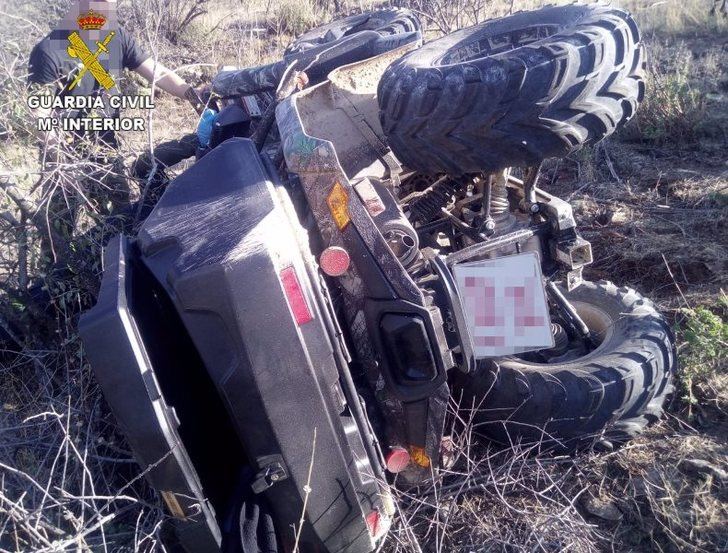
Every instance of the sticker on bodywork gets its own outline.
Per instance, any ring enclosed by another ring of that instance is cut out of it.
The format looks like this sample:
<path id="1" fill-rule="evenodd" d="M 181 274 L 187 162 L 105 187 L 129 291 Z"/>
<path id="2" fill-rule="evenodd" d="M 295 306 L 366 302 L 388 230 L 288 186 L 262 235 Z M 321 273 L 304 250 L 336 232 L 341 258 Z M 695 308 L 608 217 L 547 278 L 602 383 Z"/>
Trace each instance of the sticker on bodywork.
<path id="1" fill-rule="evenodd" d="M 385 211 L 386 208 L 381 198 L 369 180 L 365 179 L 354 186 L 357 193 L 362 200 L 370 216 L 374 217 Z"/>

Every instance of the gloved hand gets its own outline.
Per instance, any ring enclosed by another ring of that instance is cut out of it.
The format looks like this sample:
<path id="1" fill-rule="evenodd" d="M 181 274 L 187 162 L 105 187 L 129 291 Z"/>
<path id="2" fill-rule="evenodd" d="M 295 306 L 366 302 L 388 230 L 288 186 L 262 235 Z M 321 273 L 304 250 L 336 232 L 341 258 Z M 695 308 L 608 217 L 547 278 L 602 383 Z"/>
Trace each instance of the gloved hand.
<path id="1" fill-rule="evenodd" d="M 209 92 L 206 93 L 204 87 L 198 90 L 191 86 L 185 91 L 185 97 L 191 104 L 195 110 L 198 114 L 202 114 L 206 106 L 207 100 L 209 100 Z"/>
<path id="2" fill-rule="evenodd" d="M 214 124 L 218 113 L 212 110 L 213 109 L 206 108 L 201 115 L 197 130 L 197 135 L 200 147 L 206 148 L 209 145 L 212 135 Z"/>

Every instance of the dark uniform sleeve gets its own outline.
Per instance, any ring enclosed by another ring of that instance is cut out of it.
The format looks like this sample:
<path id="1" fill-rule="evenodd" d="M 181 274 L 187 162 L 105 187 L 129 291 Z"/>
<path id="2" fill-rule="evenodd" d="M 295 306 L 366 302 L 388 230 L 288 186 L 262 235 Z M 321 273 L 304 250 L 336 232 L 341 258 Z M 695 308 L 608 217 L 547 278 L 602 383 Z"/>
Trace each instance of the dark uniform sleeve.
<path id="1" fill-rule="evenodd" d="M 148 53 L 143 50 L 138 44 L 136 40 L 123 28 L 119 26 L 119 34 L 122 46 L 122 64 L 124 68 L 134 70 L 150 57 Z"/>
<path id="2" fill-rule="evenodd" d="M 49 41 L 44 39 L 34 47 L 30 55 L 29 62 L 29 71 L 28 82 L 36 84 L 47 84 L 54 83 L 62 77 L 61 73 L 61 69 L 56 60 L 49 52 Z"/>

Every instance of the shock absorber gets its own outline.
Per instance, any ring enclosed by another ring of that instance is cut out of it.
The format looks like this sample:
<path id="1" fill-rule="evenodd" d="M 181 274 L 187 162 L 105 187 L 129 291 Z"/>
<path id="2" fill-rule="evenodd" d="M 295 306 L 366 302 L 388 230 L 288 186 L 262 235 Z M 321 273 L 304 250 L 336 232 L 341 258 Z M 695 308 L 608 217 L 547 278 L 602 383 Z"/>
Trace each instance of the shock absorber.
<path id="1" fill-rule="evenodd" d="M 448 176 L 444 176 L 436 181 L 419 196 L 409 203 L 410 221 L 413 222 L 426 223 L 438 216 L 442 207 L 447 205 L 460 186 L 460 183 Z"/>
<path id="2" fill-rule="evenodd" d="M 510 229 L 515 224 L 515 219 L 510 210 L 510 206 L 506 184 L 508 177 L 508 170 L 506 170 L 495 174 L 489 175 L 487 179 L 483 184 L 483 202 L 480 216 L 481 224 L 481 231 L 490 236 L 497 230 L 502 234 Z"/>
<path id="3" fill-rule="evenodd" d="M 493 175 L 491 182 L 490 213 L 495 223 L 497 228 L 502 231 L 510 227 L 513 221 L 513 216 L 510 210 L 510 206 L 508 198 L 508 194 L 506 185 L 508 177 L 507 171 Z"/>

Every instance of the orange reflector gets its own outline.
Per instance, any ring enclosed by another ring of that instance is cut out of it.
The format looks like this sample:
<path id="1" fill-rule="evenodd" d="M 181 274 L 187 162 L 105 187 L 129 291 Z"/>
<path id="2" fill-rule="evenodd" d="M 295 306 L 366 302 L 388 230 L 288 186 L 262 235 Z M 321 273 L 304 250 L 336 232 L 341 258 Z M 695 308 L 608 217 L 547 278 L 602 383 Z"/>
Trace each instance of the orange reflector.
<path id="1" fill-rule="evenodd" d="M 388 471 L 395 474 L 400 472 L 406 468 L 410 461 L 410 455 L 408 451 L 401 447 L 393 447 L 390 451 L 386 458 L 386 466 Z"/>
<path id="2" fill-rule="evenodd" d="M 350 220 L 348 209 L 348 196 L 343 186 L 338 182 L 336 182 L 327 198 L 327 203 L 332 214 L 332 216 L 339 230 L 343 230 L 348 224 Z"/>
<path id="3" fill-rule="evenodd" d="M 180 504 L 174 492 L 168 491 L 161 491 L 161 495 L 169 510 L 172 515 L 177 518 L 181 519 L 185 519 L 186 517 L 184 510 Z"/>
<path id="4" fill-rule="evenodd" d="M 337 246 L 332 246 L 324 250 L 320 257 L 320 265 L 325 274 L 335 277 L 343 275 L 348 269 L 350 265 L 350 256 L 346 250 Z"/>
<path id="5" fill-rule="evenodd" d="M 410 446 L 410 455 L 412 460 L 418 465 L 425 468 L 430 467 L 431 462 L 429 457 L 426 453 L 424 448 L 417 446 Z"/>
<path id="6" fill-rule="evenodd" d="M 307 303 L 294 268 L 290 266 L 280 270 L 280 277 L 287 299 L 295 320 L 298 326 L 302 325 L 313 320 L 313 317 Z"/>

